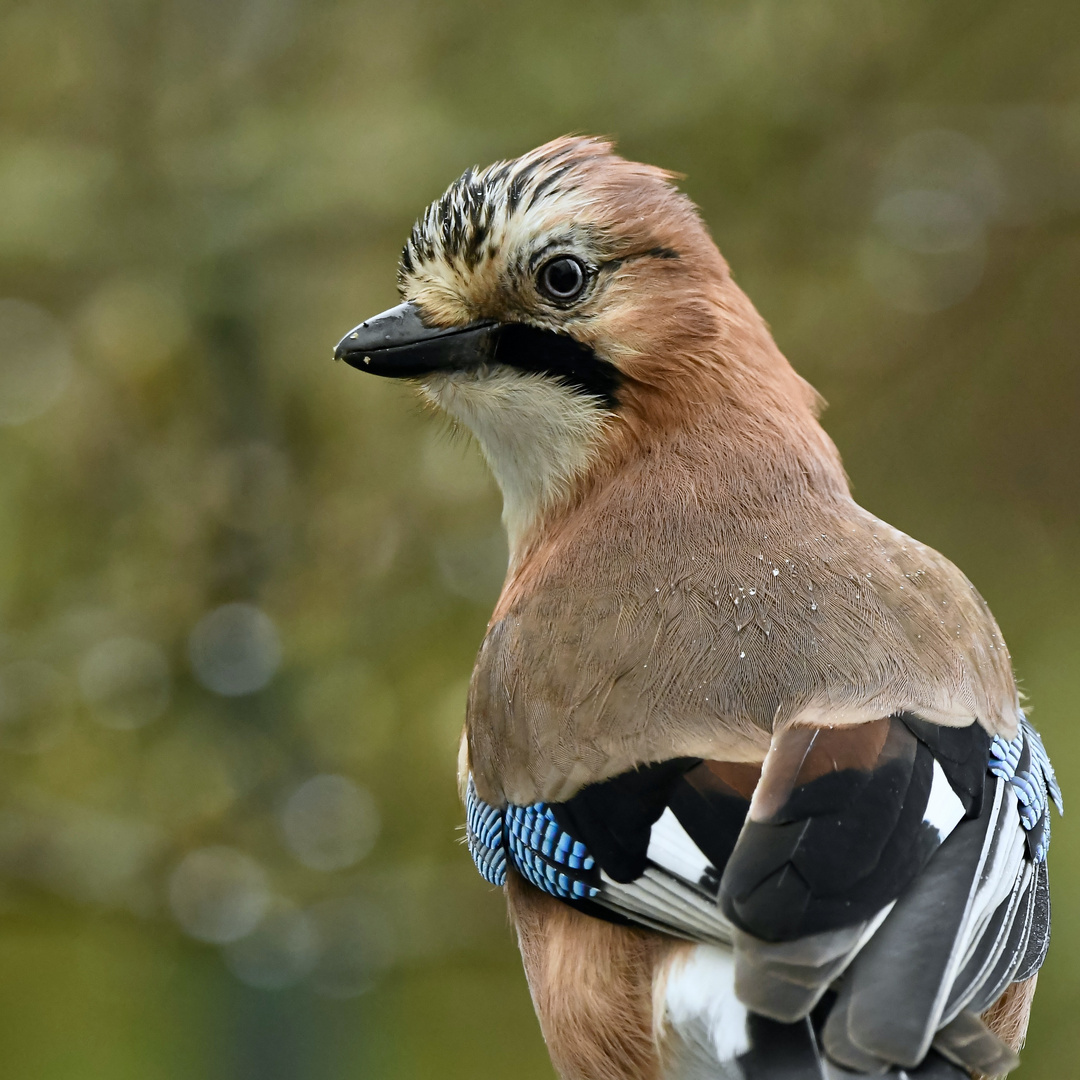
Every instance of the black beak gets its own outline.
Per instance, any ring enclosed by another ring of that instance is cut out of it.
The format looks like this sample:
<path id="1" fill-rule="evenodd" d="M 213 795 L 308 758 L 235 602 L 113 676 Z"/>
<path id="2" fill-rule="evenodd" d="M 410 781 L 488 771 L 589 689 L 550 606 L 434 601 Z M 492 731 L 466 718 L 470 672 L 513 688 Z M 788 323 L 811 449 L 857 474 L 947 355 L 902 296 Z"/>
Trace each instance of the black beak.
<path id="1" fill-rule="evenodd" d="M 335 348 L 334 357 L 360 370 L 387 377 L 416 378 L 441 370 L 460 369 L 493 359 L 500 328 L 495 322 L 476 322 L 463 326 L 442 328 L 426 326 L 415 304 L 406 302 L 366 320 L 345 336 Z"/>

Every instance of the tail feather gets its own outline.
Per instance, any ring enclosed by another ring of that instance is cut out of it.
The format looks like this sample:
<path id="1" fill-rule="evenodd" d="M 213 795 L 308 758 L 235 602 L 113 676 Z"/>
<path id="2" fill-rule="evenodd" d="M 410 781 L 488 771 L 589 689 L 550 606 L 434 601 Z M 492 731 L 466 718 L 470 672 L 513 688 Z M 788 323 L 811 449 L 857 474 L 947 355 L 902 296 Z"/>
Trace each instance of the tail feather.
<path id="1" fill-rule="evenodd" d="M 937 1032 L 933 1045 L 940 1054 L 957 1064 L 989 1076 L 1003 1076 L 1019 1064 L 1018 1056 L 992 1033 L 977 1014 L 963 1011 L 949 1024 Z"/>

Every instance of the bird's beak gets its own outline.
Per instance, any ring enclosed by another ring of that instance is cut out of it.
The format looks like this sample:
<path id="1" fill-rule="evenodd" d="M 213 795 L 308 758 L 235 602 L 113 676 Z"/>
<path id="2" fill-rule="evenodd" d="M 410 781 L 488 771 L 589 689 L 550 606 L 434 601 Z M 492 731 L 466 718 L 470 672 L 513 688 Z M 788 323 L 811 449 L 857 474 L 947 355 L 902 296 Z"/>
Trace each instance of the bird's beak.
<path id="1" fill-rule="evenodd" d="M 426 325 L 414 304 L 405 302 L 367 320 L 347 334 L 335 348 L 334 357 L 360 370 L 387 377 L 417 378 L 439 370 L 459 369 L 492 360 L 501 327 L 495 322 L 476 322 L 465 325 L 440 328 Z"/>

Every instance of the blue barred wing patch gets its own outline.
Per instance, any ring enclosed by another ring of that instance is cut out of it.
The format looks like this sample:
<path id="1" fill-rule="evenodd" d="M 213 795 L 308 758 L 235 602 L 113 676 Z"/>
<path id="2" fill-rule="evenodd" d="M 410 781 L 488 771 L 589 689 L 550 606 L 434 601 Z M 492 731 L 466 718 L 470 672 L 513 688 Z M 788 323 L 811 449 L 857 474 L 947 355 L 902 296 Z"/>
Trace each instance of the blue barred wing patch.
<path id="1" fill-rule="evenodd" d="M 558 824 L 550 807 L 546 803 L 539 802 L 526 807 L 508 805 L 505 815 L 509 853 L 515 867 L 531 884 L 561 899 L 588 899 L 597 896 L 599 892 L 595 862 L 582 843 L 576 840 Z"/>
<path id="2" fill-rule="evenodd" d="M 475 784 L 470 774 L 466 791 L 466 835 L 470 853 L 479 872 L 490 884 L 501 886 L 506 882 L 506 851 L 503 812 L 480 799 L 476 791 Z"/>
<path id="3" fill-rule="evenodd" d="M 1021 822 L 1028 835 L 1028 843 L 1031 856 L 1037 863 L 1045 861 L 1050 839 L 1050 824 L 1049 805 L 1052 800 L 1059 813 L 1063 812 L 1062 796 L 1059 785 L 1040 736 L 1023 714 L 1016 738 L 1010 741 L 996 735 L 990 747 L 989 772 L 1009 783 L 1017 795 Z"/>
<path id="4" fill-rule="evenodd" d="M 466 835 L 470 853 L 481 875 L 493 885 L 505 884 L 508 860 L 527 881 L 554 896 L 566 900 L 592 899 L 599 894 L 599 869 L 586 847 L 558 824 L 549 806 L 542 802 L 526 806 L 508 805 L 501 810 L 480 799 L 471 775 L 466 788 Z"/>

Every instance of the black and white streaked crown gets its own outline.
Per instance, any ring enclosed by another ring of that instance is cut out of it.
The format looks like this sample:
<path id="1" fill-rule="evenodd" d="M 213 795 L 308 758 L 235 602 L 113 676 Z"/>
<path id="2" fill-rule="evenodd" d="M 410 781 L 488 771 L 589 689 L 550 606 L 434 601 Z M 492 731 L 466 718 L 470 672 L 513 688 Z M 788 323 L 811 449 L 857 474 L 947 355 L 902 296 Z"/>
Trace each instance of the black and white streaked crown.
<path id="1" fill-rule="evenodd" d="M 610 144 L 593 138 L 565 138 L 549 143 L 517 159 L 497 162 L 485 168 L 473 167 L 452 183 L 442 196 L 429 205 L 414 225 L 402 252 L 398 278 L 401 283 L 420 266 L 438 260 L 472 270 L 484 259 L 498 255 L 507 226 L 544 202 L 574 190 L 574 171 L 587 162 L 610 155 Z"/>

